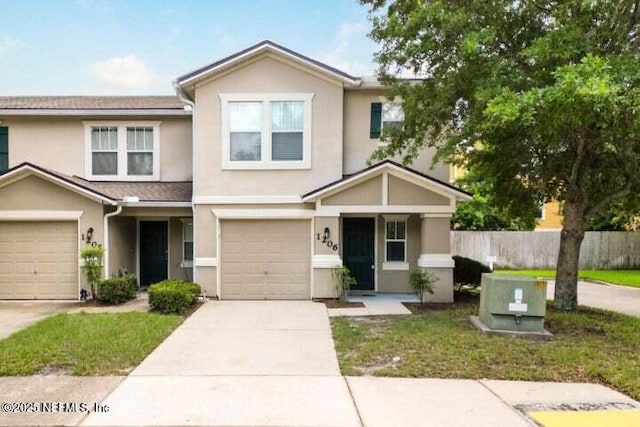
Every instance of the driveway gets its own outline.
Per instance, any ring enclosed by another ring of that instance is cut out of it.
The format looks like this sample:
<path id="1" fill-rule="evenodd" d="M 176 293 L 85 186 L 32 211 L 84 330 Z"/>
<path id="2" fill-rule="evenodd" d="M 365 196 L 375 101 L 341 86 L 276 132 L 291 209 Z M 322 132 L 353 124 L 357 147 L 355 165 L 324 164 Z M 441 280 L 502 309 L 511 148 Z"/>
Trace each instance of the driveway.
<path id="1" fill-rule="evenodd" d="M 0 301 L 0 340 L 45 318 L 61 312 L 66 312 L 73 308 L 78 306 L 78 302 L 28 301 Z"/>
<path id="2" fill-rule="evenodd" d="M 633 316 L 640 317 L 640 289 L 624 286 L 604 284 L 581 281 L 578 284 L 578 303 L 582 305 L 614 311 Z M 547 296 L 548 299 L 554 299 L 555 280 L 548 281 Z"/>
<path id="3" fill-rule="evenodd" d="M 92 413 L 82 425 L 329 425 L 357 426 L 361 425 L 345 379 L 340 374 L 325 305 L 308 301 L 222 301 L 207 303 L 196 312 L 136 368 L 124 382 L 102 403 L 110 407 L 109 413 Z"/>

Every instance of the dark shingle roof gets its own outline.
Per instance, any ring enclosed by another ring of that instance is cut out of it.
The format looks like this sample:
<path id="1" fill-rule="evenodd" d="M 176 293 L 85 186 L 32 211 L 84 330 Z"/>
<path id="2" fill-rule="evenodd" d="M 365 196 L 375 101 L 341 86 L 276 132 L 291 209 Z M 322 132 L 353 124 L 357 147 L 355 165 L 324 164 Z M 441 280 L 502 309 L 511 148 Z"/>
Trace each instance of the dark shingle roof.
<path id="1" fill-rule="evenodd" d="M 0 98 L 0 110 L 7 109 L 44 110 L 157 110 L 159 109 L 164 110 L 168 109 L 183 110 L 185 105 L 177 96 L 6 96 Z"/>
<path id="2" fill-rule="evenodd" d="M 27 167 L 37 170 L 41 173 L 49 175 L 93 193 L 114 202 L 121 201 L 126 197 L 138 197 L 140 202 L 191 202 L 192 196 L 192 181 L 166 182 L 144 182 L 88 181 L 80 177 L 67 175 L 50 169 L 44 168 L 28 162 L 24 162 L 0 174 L 0 177 L 11 173 L 17 170 Z"/>
<path id="3" fill-rule="evenodd" d="M 133 196 L 138 197 L 141 202 L 190 202 L 192 198 L 192 182 L 90 182 L 82 180 L 86 184 L 101 193 L 105 194 L 114 199 L 121 200 L 129 196 Z"/>

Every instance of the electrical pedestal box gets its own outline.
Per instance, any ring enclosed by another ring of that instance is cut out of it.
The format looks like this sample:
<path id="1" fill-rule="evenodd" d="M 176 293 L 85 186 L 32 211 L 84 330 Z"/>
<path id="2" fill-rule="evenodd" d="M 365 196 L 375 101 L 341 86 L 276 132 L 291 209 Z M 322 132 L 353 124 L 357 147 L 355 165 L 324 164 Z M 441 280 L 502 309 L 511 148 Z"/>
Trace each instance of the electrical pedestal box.
<path id="1" fill-rule="evenodd" d="M 481 291 L 479 314 L 479 318 L 487 328 L 494 330 L 525 332 L 544 332 L 544 320 L 546 309 L 546 301 L 547 285 L 546 281 L 532 278 L 495 274 L 482 274 Z"/>

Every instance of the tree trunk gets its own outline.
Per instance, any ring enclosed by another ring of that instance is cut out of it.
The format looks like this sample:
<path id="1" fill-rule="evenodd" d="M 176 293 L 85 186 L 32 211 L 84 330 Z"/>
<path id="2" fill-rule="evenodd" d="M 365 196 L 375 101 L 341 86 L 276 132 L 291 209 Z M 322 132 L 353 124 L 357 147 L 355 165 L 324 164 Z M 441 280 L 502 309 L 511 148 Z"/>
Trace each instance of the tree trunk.
<path id="1" fill-rule="evenodd" d="M 584 237 L 586 220 L 584 217 L 584 210 L 581 202 L 564 201 L 564 222 L 561 237 L 557 263 L 555 289 L 554 304 L 557 309 L 568 311 L 575 310 L 578 304 L 577 289 L 580 248 Z"/>

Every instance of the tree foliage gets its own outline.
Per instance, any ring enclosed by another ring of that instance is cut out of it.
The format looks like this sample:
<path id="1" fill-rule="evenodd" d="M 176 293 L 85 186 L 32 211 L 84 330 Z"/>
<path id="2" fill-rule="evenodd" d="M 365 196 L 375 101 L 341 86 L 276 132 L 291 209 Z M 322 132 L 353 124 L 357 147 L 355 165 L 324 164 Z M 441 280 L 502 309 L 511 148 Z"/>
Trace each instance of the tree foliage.
<path id="1" fill-rule="evenodd" d="M 529 202 L 528 208 L 522 209 L 519 215 L 515 215 L 509 210 L 509 206 L 500 205 L 494 201 L 496 193 L 490 181 L 485 180 L 474 171 L 469 171 L 466 175 L 456 181 L 456 185 L 473 194 L 473 199 L 457 205 L 452 220 L 452 228 L 456 230 L 505 230 L 509 231 L 532 230 L 535 226 L 540 205 L 532 198 Z"/>
<path id="2" fill-rule="evenodd" d="M 383 135 L 390 141 L 375 156 L 402 155 L 405 161 L 412 159 L 427 145 L 438 146 L 439 158 L 450 159 L 463 154 L 470 168 L 489 180 L 495 192 L 495 201 L 515 214 L 524 212 L 531 199 L 545 200 L 557 199 L 563 203 L 564 219 L 556 277 L 555 307 L 570 310 L 577 306 L 577 275 L 580 246 L 591 217 L 608 209 L 614 202 L 640 190 L 640 117 L 639 0 L 395 0 L 360 0 L 369 7 L 373 26 L 370 36 L 381 45 L 375 59 L 379 64 L 379 79 L 391 88 L 389 96 L 400 96 L 404 101 L 405 118 L 404 127 L 392 129 Z M 393 77 L 404 72 L 419 74 L 425 79 L 415 82 Z"/>

